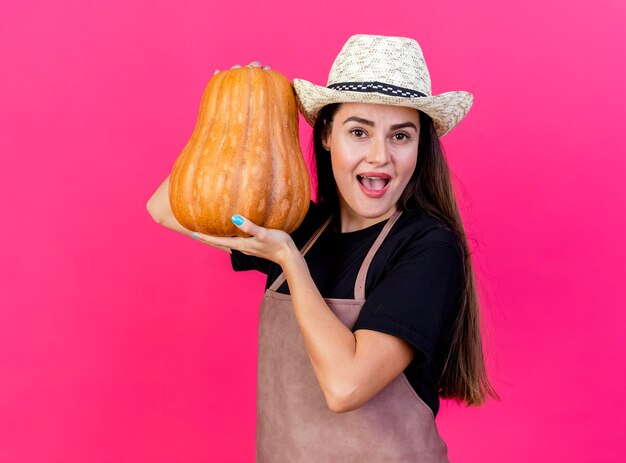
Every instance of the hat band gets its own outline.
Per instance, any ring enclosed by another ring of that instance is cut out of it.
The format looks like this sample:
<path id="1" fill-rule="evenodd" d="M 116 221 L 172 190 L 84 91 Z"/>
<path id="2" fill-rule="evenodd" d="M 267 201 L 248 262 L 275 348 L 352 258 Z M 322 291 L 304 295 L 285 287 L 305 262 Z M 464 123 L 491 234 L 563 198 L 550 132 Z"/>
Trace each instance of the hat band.
<path id="1" fill-rule="evenodd" d="M 361 92 L 368 93 L 380 93 L 385 95 L 411 98 L 426 97 L 427 95 L 418 91 L 379 82 L 345 82 L 341 83 L 337 83 L 326 86 L 327 88 L 336 90 Z"/>

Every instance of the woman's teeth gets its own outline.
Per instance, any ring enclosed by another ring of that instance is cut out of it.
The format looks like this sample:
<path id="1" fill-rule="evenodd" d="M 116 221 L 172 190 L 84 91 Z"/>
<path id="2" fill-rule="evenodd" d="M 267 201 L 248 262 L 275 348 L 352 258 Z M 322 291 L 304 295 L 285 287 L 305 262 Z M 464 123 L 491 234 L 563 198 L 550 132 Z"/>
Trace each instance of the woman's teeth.
<path id="1" fill-rule="evenodd" d="M 360 176 L 359 174 L 358 179 L 363 186 L 368 189 L 373 190 L 382 190 L 386 186 L 390 179 L 379 178 L 381 177 Z"/>

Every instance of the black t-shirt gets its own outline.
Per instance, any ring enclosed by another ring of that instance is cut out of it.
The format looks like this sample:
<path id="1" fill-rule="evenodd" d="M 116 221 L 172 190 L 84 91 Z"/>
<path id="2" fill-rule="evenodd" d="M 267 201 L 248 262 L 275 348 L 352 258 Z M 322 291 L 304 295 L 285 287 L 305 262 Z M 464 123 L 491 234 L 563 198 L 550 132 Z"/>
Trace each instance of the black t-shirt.
<path id="1" fill-rule="evenodd" d="M 415 357 L 404 372 L 411 385 L 436 416 L 439 408 L 437 380 L 441 374 L 450 343 L 452 326 L 458 312 L 462 279 L 462 265 L 454 234 L 436 219 L 422 214 L 403 212 L 375 255 L 368 270 L 365 288 L 366 301 L 352 330 L 369 329 L 397 336 L 414 347 Z M 387 221 L 353 232 L 339 233 L 337 218 L 333 220 L 305 256 L 310 273 L 322 296 L 326 298 L 353 299 L 356 278 L 364 258 Z M 231 260 L 234 271 L 257 270 L 268 275 L 266 285 L 267 289 L 282 272 L 280 266 L 270 261 L 246 255 L 233 250 Z M 315 204 L 311 203 L 310 209 L 304 221 L 291 236 L 300 249 L 327 218 L 321 216 Z M 288 284 L 284 282 L 277 292 L 289 294 Z"/>

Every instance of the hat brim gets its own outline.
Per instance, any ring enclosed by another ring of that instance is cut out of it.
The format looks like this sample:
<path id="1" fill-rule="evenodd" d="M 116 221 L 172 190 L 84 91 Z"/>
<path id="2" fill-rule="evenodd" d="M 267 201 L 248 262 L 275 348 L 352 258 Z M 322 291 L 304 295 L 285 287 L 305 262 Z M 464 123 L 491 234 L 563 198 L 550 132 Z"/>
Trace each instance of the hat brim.
<path id="1" fill-rule="evenodd" d="M 412 98 L 392 96 L 371 92 L 359 92 L 329 89 L 301 79 L 294 79 L 293 84 L 296 94 L 298 106 L 305 119 L 313 127 L 319 112 L 324 106 L 335 103 L 346 103 L 350 102 L 361 103 L 382 104 L 414 108 L 427 114 L 433 119 L 435 129 L 439 137 L 449 133 L 466 115 L 473 104 L 473 94 L 463 91 L 451 91 L 432 96 Z"/>

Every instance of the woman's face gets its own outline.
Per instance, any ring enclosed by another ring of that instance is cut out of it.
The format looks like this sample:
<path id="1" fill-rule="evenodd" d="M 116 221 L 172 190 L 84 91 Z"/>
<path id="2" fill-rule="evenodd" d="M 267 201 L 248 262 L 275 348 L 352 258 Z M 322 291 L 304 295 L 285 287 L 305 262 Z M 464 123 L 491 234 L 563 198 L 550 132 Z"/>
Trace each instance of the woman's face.
<path id="1" fill-rule="evenodd" d="M 342 232 L 355 231 L 377 223 L 390 217 L 396 210 L 396 204 L 410 179 L 415 168 L 417 160 L 420 127 L 418 111 L 412 108 L 362 103 L 343 103 L 335 114 L 330 132 L 323 141 L 324 148 L 330 152 L 332 167 L 338 190 Z"/>

